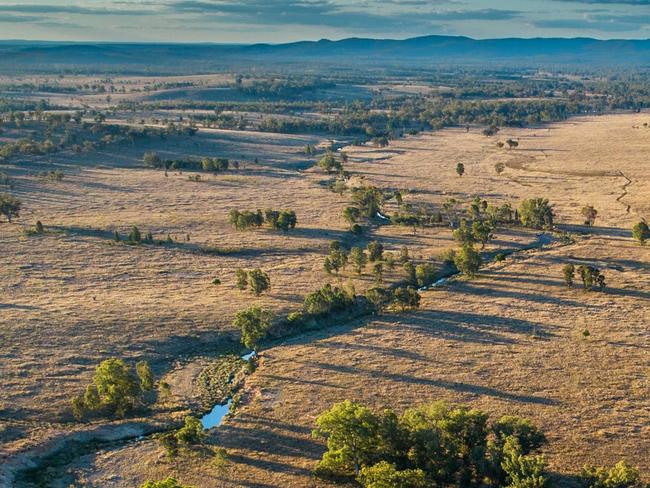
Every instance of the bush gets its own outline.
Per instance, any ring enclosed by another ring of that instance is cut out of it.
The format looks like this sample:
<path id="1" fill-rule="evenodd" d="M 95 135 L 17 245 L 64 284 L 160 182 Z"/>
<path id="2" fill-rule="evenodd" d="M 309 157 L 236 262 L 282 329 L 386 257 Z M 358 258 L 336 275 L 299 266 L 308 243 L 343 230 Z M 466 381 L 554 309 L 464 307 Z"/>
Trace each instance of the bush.
<path id="1" fill-rule="evenodd" d="M 646 241 L 650 239 L 650 228 L 647 223 L 642 221 L 634 225 L 632 231 L 634 240 L 635 238 L 641 245 L 645 245 Z M 1 205 L 1 199 L 0 202 Z"/>
<path id="2" fill-rule="evenodd" d="M 435 280 L 436 275 L 436 271 L 433 265 L 429 264 L 418 264 L 415 269 L 415 274 L 418 287 L 423 287 L 432 284 Z"/>

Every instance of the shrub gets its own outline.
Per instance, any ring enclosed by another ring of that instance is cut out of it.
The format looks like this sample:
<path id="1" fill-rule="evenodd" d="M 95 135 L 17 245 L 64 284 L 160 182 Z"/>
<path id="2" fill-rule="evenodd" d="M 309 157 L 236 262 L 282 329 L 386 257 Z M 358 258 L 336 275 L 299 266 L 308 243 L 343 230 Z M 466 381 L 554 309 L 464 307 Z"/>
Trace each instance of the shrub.
<path id="1" fill-rule="evenodd" d="M 633 238 L 637 240 L 641 245 L 645 245 L 645 242 L 650 239 L 650 228 L 646 222 L 642 221 L 636 224 L 635 224 L 632 230 Z M 1 195 L 0 197 L 0 206 L 1 204 Z"/>
<path id="2" fill-rule="evenodd" d="M 459 162 L 456 166 L 456 172 L 459 176 L 463 176 L 465 172 L 465 168 L 464 164 Z"/>
<path id="3" fill-rule="evenodd" d="M 35 227 L 35 231 L 37 234 L 41 234 L 44 233 L 44 228 L 42 223 L 39 219 L 36 223 Z"/>

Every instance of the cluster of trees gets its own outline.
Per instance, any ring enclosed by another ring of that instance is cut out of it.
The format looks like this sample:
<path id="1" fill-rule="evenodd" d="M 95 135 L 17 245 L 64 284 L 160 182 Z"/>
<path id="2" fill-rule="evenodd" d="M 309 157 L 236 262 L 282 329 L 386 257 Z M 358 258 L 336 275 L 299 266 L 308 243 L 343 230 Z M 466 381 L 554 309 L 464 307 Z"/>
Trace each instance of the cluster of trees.
<path id="1" fill-rule="evenodd" d="M 86 388 L 84 394 L 73 398 L 72 403 L 73 414 L 78 421 L 89 415 L 102 415 L 122 417 L 145 404 L 145 394 L 154 390 L 154 374 L 146 361 L 137 362 L 134 369 L 121 359 L 112 358 L 104 361 L 97 366 L 91 383 Z"/>
<path id="2" fill-rule="evenodd" d="M 519 209 L 518 215 L 521 222 L 524 226 L 537 229 L 552 229 L 553 225 L 554 213 L 552 207 L 549 203 L 548 199 L 540 198 L 531 198 L 523 201 Z"/>
<path id="3" fill-rule="evenodd" d="M 172 170 L 190 170 L 211 172 L 216 173 L 228 170 L 230 163 L 228 159 L 224 158 L 204 158 L 200 160 L 163 160 L 156 152 L 146 152 L 143 156 L 143 164 L 148 167 L 159 169 Z"/>
<path id="4" fill-rule="evenodd" d="M 346 207 L 343 211 L 343 217 L 350 226 L 351 230 L 356 233 L 360 233 L 363 229 L 357 222 L 370 220 L 376 217 L 380 214 L 382 206 L 385 200 L 385 196 L 381 190 L 373 186 L 363 186 L 351 189 L 351 194 L 353 205 Z"/>
<path id="5" fill-rule="evenodd" d="M 330 151 L 326 151 L 328 152 L 320 159 L 318 163 L 318 167 L 329 174 L 335 173 L 344 174 L 344 169 L 343 164 L 347 162 L 347 156 L 344 152 L 338 157 Z"/>
<path id="6" fill-rule="evenodd" d="M 574 283 L 576 272 L 583 284 L 583 289 L 586 291 L 592 291 L 597 290 L 603 292 L 606 286 L 605 277 L 599 269 L 593 266 L 585 265 L 581 265 L 576 268 L 574 264 L 568 263 L 562 268 L 564 281 L 568 287 L 572 287 Z"/>
<path id="7" fill-rule="evenodd" d="M 491 422 L 487 413 L 462 406 L 456 407 L 440 402 L 410 408 L 399 415 L 389 408 L 377 414 L 362 404 L 347 400 L 336 404 L 317 418 L 313 436 L 326 439 L 327 450 L 315 468 L 315 475 L 334 481 L 347 483 L 354 480 L 365 488 L 424 488 L 432 486 L 532 488 L 543 488 L 551 485 L 545 458 L 536 452 L 547 442 L 544 434 L 527 419 L 507 415 Z M 621 461 L 612 468 L 585 466 L 579 476 L 583 486 L 590 488 L 643 488 L 638 470 Z"/>
<path id="8" fill-rule="evenodd" d="M 16 155 L 44 155 L 67 149 L 77 152 L 89 152 L 99 148 L 121 143 L 134 144 L 139 140 L 151 138 L 164 138 L 169 135 L 186 134 L 193 134 L 188 128 L 180 127 L 168 127 L 164 129 L 151 128 L 147 127 L 141 128 L 104 123 L 105 115 L 101 113 L 94 113 L 94 122 L 82 122 L 83 113 L 79 112 L 73 115 L 69 114 L 43 114 L 40 110 L 27 115 L 23 112 L 10 113 L 5 122 L 19 128 L 32 128 L 31 134 L 14 142 L 7 142 L 0 145 L 0 158 L 7 159 Z M 31 120 L 27 120 L 28 115 Z"/>
<path id="9" fill-rule="evenodd" d="M 240 211 L 236 209 L 231 209 L 228 215 L 229 223 L 237 230 L 245 230 L 254 227 L 260 227 L 265 223 L 273 229 L 286 231 L 295 228 L 297 221 L 297 217 L 295 211 L 291 210 L 280 210 L 266 209 L 263 213 L 259 208 L 256 212 L 248 211 Z"/>
<path id="10" fill-rule="evenodd" d="M 342 481 L 356 479 L 362 486 L 375 488 L 392 487 L 414 488 L 432 486 L 479 486 L 544 487 L 547 480 L 544 458 L 534 454 L 545 442 L 545 436 L 533 425 L 523 418 L 507 416 L 490 423 L 488 415 L 480 410 L 463 407 L 452 407 L 440 402 L 408 409 L 400 416 L 389 408 L 378 414 L 363 405 L 346 400 L 318 416 L 313 436 L 327 439 L 327 450 L 314 471 L 319 476 Z"/>
<path id="11" fill-rule="evenodd" d="M 262 293 L 270 288 L 271 284 L 270 278 L 268 274 L 260 269 L 246 270 L 239 268 L 235 272 L 236 278 L 236 285 L 238 289 L 243 291 L 248 287 L 256 296 L 260 296 Z"/>
<path id="12" fill-rule="evenodd" d="M 126 237 L 125 243 L 131 245 L 138 245 L 143 243 L 154 244 L 155 241 L 151 232 L 149 232 L 143 236 L 141 232 L 138 227 L 134 225 L 131 229 L 129 233 Z M 115 242 L 122 242 L 122 237 L 119 232 L 115 229 L 113 237 Z"/>

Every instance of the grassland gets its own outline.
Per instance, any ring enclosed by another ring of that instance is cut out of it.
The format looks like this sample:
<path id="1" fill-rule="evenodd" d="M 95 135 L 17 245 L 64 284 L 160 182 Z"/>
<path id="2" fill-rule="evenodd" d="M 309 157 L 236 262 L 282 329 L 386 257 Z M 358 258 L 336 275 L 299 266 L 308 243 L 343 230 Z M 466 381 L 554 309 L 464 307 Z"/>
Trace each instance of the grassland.
<path id="1" fill-rule="evenodd" d="M 550 440 L 545 452 L 557 477 L 570 486 L 570 474 L 586 463 L 608 464 L 623 458 L 649 472 L 648 346 L 650 251 L 632 243 L 630 227 L 641 218 L 650 216 L 650 169 L 645 157 L 650 141 L 647 113 L 576 118 L 564 123 L 536 129 L 504 129 L 492 138 L 482 135 L 479 128 L 443 130 L 395 140 L 387 148 L 347 146 L 352 183 L 404 190 L 406 202 L 438 208 L 451 196 L 465 205 L 477 194 L 491 202 L 517 204 L 528 196 L 544 196 L 554 203 L 561 229 L 590 233 L 573 244 L 520 253 L 484 269 L 476 280 L 455 280 L 444 288 L 423 293 L 422 310 L 406 315 L 387 315 L 300 336 L 263 351 L 259 369 L 247 380 L 242 404 L 224 426 L 210 432 L 210 442 L 228 449 L 232 463 L 226 473 L 217 474 L 200 458 L 169 464 L 154 440 L 78 457 L 60 482 L 92 486 L 129 486 L 170 473 L 195 486 L 315 486 L 310 473 L 324 446 L 309 437 L 314 418 L 334 402 L 349 397 L 374 405 L 398 408 L 435 399 L 467 403 L 497 415 L 511 413 L 529 417 L 543 428 Z M 329 280 L 321 266 L 331 240 L 353 240 L 340 214 L 348 200 L 326 189 L 324 174 L 312 168 L 301 147 L 322 142 L 316 137 L 200 129 L 199 134 L 87 154 L 60 153 L 5 165 L 25 208 L 16 224 L 0 224 L 0 235 L 5 263 L 1 269 L 0 361 L 4 394 L 0 407 L 0 455 L 8 459 L 72 428 L 68 400 L 83 388 L 97 363 L 110 356 L 149 360 L 158 374 L 167 374 L 179 409 L 189 406 L 196 377 L 221 346 L 237 338 L 230 323 L 235 312 L 251 303 L 253 296 L 234 289 L 234 269 L 260 267 L 271 275 L 272 290 L 256 301 L 282 314 L 299 307 L 303 295 Z M 407 244 L 414 258 L 436 262 L 441 252 L 454 245 L 450 229 L 376 226 L 371 233 L 392 252 Z M 191 182 L 184 174 L 143 169 L 139 161 L 145 150 L 155 150 L 167 158 L 210 155 L 242 159 L 241 169 Z M 293 208 L 298 216 L 298 228 L 288 233 L 259 230 L 237 233 L 226 224 L 229 209 Z M 588 294 L 563 286 L 560 269 L 564 262 L 597 262 L 607 276 L 608 292 Z M 501 228 L 487 250 L 521 248 L 537 240 L 534 232 Z M 174 244 L 129 246 L 112 242 L 114 230 L 126 234 L 132 224 L 162 240 L 172 236 Z M 374 285 L 371 276 L 345 272 L 340 282 L 351 281 L 359 291 Z M 585 229 L 579 209 L 593 204 L 599 211 L 595 227 Z M 35 170 L 63 169 L 66 178 L 55 182 L 37 177 Z M 28 237 L 22 232 L 38 219 L 46 226 L 46 234 Z M 496 141 L 517 138 L 518 149 L 497 148 Z M 457 161 L 466 164 L 465 176 L 454 173 Z M 493 167 L 500 161 L 507 169 L 499 176 Z M 387 282 L 400 278 L 397 271 L 386 275 Z"/>

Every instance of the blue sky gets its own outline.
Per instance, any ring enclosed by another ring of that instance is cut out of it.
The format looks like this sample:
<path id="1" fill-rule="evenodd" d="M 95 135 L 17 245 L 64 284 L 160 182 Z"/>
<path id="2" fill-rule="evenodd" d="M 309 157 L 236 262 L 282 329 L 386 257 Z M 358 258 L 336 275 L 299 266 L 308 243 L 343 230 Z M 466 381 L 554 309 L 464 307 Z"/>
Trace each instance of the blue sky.
<path id="1" fill-rule="evenodd" d="M 547 37 L 650 38 L 650 0 L 440 0 L 141 0 L 77 1 L 55 0 L 0 0 L 0 39 L 11 39 L 199 42 L 283 42 L 307 39 L 362 37 L 402 38 L 428 34 L 463 35 L 478 38 L 511 37 Z"/>

